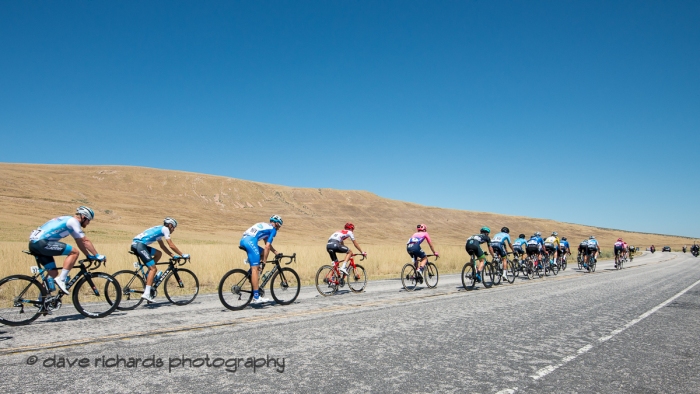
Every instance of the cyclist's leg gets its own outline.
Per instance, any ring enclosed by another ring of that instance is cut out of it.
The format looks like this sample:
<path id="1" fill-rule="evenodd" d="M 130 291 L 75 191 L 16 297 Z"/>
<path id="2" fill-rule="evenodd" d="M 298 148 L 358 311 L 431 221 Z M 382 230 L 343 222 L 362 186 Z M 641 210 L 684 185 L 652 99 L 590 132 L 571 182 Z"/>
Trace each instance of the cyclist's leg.
<path id="1" fill-rule="evenodd" d="M 65 282 L 68 273 L 75 263 L 79 254 L 79 250 L 62 242 L 41 240 L 29 243 L 29 249 L 36 257 L 37 262 L 45 268 L 51 277 L 61 279 Z M 54 256 L 67 256 L 64 261 L 63 268 L 59 276 Z"/>

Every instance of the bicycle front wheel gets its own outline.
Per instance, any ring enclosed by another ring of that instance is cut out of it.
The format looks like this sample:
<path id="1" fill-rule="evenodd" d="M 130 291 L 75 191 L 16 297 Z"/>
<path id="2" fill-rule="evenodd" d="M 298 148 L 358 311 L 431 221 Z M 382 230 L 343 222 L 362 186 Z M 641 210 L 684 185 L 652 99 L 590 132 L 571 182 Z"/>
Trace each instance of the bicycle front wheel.
<path id="1" fill-rule="evenodd" d="M 483 284 L 485 288 L 491 288 L 494 283 L 495 272 L 493 267 L 490 263 L 486 263 L 483 270 L 482 275 L 482 284 Z"/>
<path id="2" fill-rule="evenodd" d="M 473 264 L 470 261 L 463 266 L 461 277 L 462 283 L 464 288 L 468 290 L 474 289 L 476 281 L 476 275 Z"/>
<path id="3" fill-rule="evenodd" d="M 526 270 L 528 279 L 532 280 L 533 278 L 534 280 L 535 272 L 533 262 L 530 260 L 528 260 L 526 264 Z"/>
<path id="4" fill-rule="evenodd" d="M 270 292 L 274 300 L 278 303 L 284 305 L 288 305 L 295 301 L 299 294 L 300 290 L 300 281 L 297 273 L 292 268 L 285 267 L 277 271 L 270 281 Z"/>
<path id="5" fill-rule="evenodd" d="M 332 266 L 328 265 L 323 265 L 325 266 L 320 267 L 316 275 L 316 287 L 319 293 L 323 296 L 328 296 L 332 295 L 337 292 L 338 288 L 338 283 L 339 281 Z"/>
<path id="6" fill-rule="evenodd" d="M 401 279 L 404 289 L 408 291 L 412 291 L 416 288 L 417 284 L 416 271 L 414 265 L 410 263 L 408 263 L 403 266 L 401 273 Z"/>
<path id="7" fill-rule="evenodd" d="M 435 264 L 428 262 L 425 267 L 423 271 L 423 277 L 427 287 L 431 288 L 435 288 L 437 286 L 439 278 L 438 270 Z"/>
<path id="8" fill-rule="evenodd" d="M 122 292 L 122 296 L 117 309 L 122 310 L 132 310 L 139 306 L 144 300 L 142 297 L 145 287 L 145 281 L 138 273 L 134 271 L 125 270 L 116 272 L 113 276 L 121 286 Z"/>
<path id="9" fill-rule="evenodd" d="M 199 284 L 198 279 L 194 273 L 188 269 L 176 268 L 165 279 L 164 288 L 164 292 L 167 299 L 172 303 L 179 306 L 186 305 L 192 302 L 198 294 L 199 290 Z"/>
<path id="10" fill-rule="evenodd" d="M 43 305 L 43 301 L 47 295 L 45 288 L 34 278 L 24 275 L 13 275 L 0 280 L 0 323 L 12 326 L 17 326 L 29 324 L 39 317 Z"/>
<path id="11" fill-rule="evenodd" d="M 493 266 L 494 276 L 493 283 L 498 286 L 501 282 L 502 278 L 501 272 L 502 266 L 502 261 L 498 260 L 495 260 L 492 262 Z"/>
<path id="12" fill-rule="evenodd" d="M 347 279 L 348 286 L 353 292 L 358 293 L 362 292 L 366 286 L 367 280 L 365 268 L 360 265 L 356 265 L 354 269 L 349 266 L 349 275 Z"/>
<path id="13" fill-rule="evenodd" d="M 100 272 L 89 272 L 84 275 L 75 285 L 72 295 L 72 301 L 77 311 L 84 316 L 92 318 L 102 318 L 112 313 L 119 306 L 122 296 L 121 287 L 115 278 L 108 274 Z"/>
<path id="14" fill-rule="evenodd" d="M 251 301 L 253 297 L 253 292 L 251 282 L 247 272 L 241 269 L 233 269 L 225 274 L 222 278 L 219 284 L 218 291 L 220 301 L 227 309 L 234 310 L 240 310 L 246 307 Z"/>
<path id="15" fill-rule="evenodd" d="M 504 275 L 506 275 L 506 279 L 510 284 L 514 283 L 518 270 L 515 265 L 512 261 L 508 260 L 506 264 L 507 264 L 507 268 L 504 272 Z"/>

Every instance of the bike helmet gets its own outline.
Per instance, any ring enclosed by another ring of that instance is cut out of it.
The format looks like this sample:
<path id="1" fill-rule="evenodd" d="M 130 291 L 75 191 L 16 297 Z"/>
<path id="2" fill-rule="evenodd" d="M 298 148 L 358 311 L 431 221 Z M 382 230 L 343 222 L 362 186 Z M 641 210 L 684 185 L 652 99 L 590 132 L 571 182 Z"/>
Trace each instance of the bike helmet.
<path id="1" fill-rule="evenodd" d="M 485 226 L 480 229 L 480 232 L 485 233 L 490 233 L 490 228 L 489 228 Z"/>
<path id="2" fill-rule="evenodd" d="M 81 206 L 77 208 L 76 213 L 81 215 L 91 221 L 93 220 L 94 216 L 94 211 L 90 208 L 85 206 Z"/>
<path id="3" fill-rule="evenodd" d="M 176 220 L 170 217 L 166 217 L 164 220 L 164 225 L 168 225 L 169 224 L 173 226 L 174 228 L 177 227 L 178 224 Z"/>
<path id="4" fill-rule="evenodd" d="M 539 236 L 537 237 L 541 236 L 541 234 L 538 230 L 535 234 L 535 236 Z"/>
<path id="5" fill-rule="evenodd" d="M 509 233 L 509 228 L 507 227 L 502 227 L 501 232 L 505 233 Z"/>
<path id="6" fill-rule="evenodd" d="M 525 234 L 521 234 L 520 233 L 519 238 L 525 238 Z"/>
<path id="7" fill-rule="evenodd" d="M 568 239 L 566 237 L 562 237 L 562 241 L 566 241 Z"/>
<path id="8" fill-rule="evenodd" d="M 588 238 L 591 239 L 595 239 L 595 236 L 592 235 Z"/>
<path id="9" fill-rule="evenodd" d="M 282 218 L 278 215 L 274 215 L 270 217 L 270 222 L 279 224 L 280 226 L 283 225 L 283 221 Z"/>
<path id="10" fill-rule="evenodd" d="M 351 231 L 355 229 L 355 227 L 353 223 L 349 222 L 347 222 L 344 227 L 345 230 L 351 230 Z"/>
<path id="11" fill-rule="evenodd" d="M 557 235 L 558 237 L 558 234 L 555 230 L 551 235 L 556 237 Z"/>
<path id="12" fill-rule="evenodd" d="M 425 224 L 421 224 L 417 225 L 417 231 L 422 232 L 426 232 L 427 230 L 427 228 Z"/>
<path id="13" fill-rule="evenodd" d="M 622 242 L 624 240 L 622 238 L 618 238 L 617 240 L 618 242 Z"/>

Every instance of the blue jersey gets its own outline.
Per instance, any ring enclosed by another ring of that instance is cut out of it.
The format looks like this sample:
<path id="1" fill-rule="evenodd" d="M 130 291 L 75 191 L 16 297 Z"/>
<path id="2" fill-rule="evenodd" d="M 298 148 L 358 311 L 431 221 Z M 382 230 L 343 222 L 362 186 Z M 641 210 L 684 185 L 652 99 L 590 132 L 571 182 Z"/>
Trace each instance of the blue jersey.
<path id="1" fill-rule="evenodd" d="M 569 249 L 570 247 L 568 241 L 566 241 L 562 240 L 560 243 L 561 248 L 564 249 Z"/>
<path id="2" fill-rule="evenodd" d="M 76 239 L 84 238 L 85 236 L 79 221 L 73 216 L 62 216 L 50 220 L 46 223 L 32 232 L 29 237 L 30 241 L 34 242 L 42 240 L 51 241 L 58 241 L 70 235 Z"/>
<path id="3" fill-rule="evenodd" d="M 503 247 L 506 242 L 508 242 L 508 244 L 511 244 L 511 239 L 509 234 L 504 232 L 499 232 L 492 238 L 491 242 L 492 246 L 493 244 L 497 244 Z"/>
<path id="4" fill-rule="evenodd" d="M 531 236 L 527 243 L 529 245 L 537 245 L 544 246 L 544 242 L 542 238 L 537 236 Z"/>
<path id="5" fill-rule="evenodd" d="M 518 238 L 513 242 L 513 246 L 521 246 L 527 243 L 527 240 L 524 238 Z"/>
<path id="6" fill-rule="evenodd" d="M 161 225 L 150 228 L 139 234 L 133 238 L 133 242 L 138 242 L 143 244 L 148 245 L 163 238 L 170 239 L 170 231 L 165 225 Z"/>
<path id="7" fill-rule="evenodd" d="M 275 227 L 268 223 L 257 223 L 244 232 L 243 238 L 254 238 L 257 244 L 257 240 L 262 240 L 266 242 L 272 243 L 275 236 L 276 236 L 277 230 Z"/>
<path id="8" fill-rule="evenodd" d="M 593 239 L 589 239 L 587 242 L 587 245 L 589 249 L 594 249 L 598 247 L 598 243 L 597 240 Z"/>

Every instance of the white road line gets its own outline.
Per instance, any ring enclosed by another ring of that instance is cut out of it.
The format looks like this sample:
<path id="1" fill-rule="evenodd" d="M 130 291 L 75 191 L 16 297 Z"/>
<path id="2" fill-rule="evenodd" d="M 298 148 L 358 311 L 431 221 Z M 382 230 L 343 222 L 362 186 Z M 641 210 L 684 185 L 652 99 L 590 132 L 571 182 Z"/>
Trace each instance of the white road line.
<path id="1" fill-rule="evenodd" d="M 679 297 L 700 283 L 700 279 L 691 285 L 665 301 L 634 319 L 627 323 L 622 327 L 612 331 L 608 335 L 598 338 L 597 342 L 601 343 L 605 342 L 636 324 L 672 302 Z M 579 356 L 589 351 L 593 348 L 593 344 L 589 344 L 577 350 L 576 354 L 570 355 L 565 357 L 556 365 L 549 365 L 539 370 L 533 375 L 530 376 L 534 380 L 538 380 L 546 376 L 552 372 L 575 359 Z M 508 392 L 504 390 L 503 393 Z"/>

